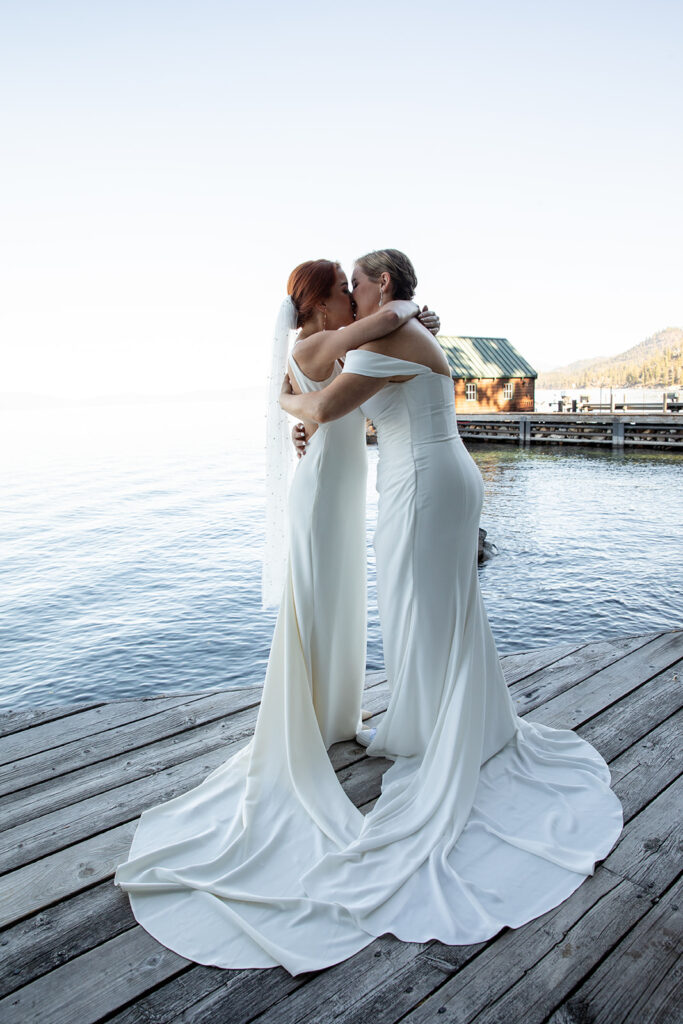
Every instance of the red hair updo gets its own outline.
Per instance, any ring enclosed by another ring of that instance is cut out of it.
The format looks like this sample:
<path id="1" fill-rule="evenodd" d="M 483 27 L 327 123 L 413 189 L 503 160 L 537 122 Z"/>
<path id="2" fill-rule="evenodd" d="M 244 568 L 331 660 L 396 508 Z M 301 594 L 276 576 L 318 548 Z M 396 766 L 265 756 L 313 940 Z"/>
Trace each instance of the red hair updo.
<path id="1" fill-rule="evenodd" d="M 305 261 L 296 267 L 289 276 L 287 287 L 287 293 L 291 296 L 297 311 L 297 327 L 302 327 L 314 314 L 316 305 L 330 296 L 335 283 L 337 269 L 341 269 L 339 263 L 324 259 Z"/>

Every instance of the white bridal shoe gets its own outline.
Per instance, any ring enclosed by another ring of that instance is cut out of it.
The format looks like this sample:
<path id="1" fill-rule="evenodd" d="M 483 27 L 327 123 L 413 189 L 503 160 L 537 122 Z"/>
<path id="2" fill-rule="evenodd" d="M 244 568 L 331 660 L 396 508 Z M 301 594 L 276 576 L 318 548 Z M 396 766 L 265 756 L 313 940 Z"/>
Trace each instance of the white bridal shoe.
<path id="1" fill-rule="evenodd" d="M 378 729 L 374 728 L 362 729 L 356 733 L 356 741 L 361 745 L 367 747 L 373 740 Z"/>

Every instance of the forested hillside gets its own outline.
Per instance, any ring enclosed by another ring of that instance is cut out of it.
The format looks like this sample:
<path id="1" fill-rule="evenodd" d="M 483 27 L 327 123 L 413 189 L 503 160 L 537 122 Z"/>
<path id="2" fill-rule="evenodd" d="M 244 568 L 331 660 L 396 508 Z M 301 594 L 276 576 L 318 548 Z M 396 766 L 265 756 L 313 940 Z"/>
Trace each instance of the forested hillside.
<path id="1" fill-rule="evenodd" d="M 575 388 L 595 386 L 630 387 L 638 386 L 653 387 L 670 387 L 683 384 L 683 329 L 670 327 L 654 334 L 637 345 L 616 356 L 579 360 L 564 367 L 538 374 L 537 388 Z"/>

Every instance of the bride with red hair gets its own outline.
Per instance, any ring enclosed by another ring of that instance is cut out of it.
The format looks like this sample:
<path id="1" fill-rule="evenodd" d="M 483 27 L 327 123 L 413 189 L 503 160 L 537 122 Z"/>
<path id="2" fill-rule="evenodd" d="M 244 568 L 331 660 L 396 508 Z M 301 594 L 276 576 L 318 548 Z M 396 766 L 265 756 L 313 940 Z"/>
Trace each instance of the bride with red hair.
<path id="1" fill-rule="evenodd" d="M 267 465 L 266 530 L 263 583 L 264 605 L 280 603 L 281 615 L 296 609 L 297 628 L 317 721 L 325 746 L 354 737 L 361 729 L 360 705 L 365 675 L 366 647 L 366 560 L 365 511 L 367 467 L 365 417 L 359 410 L 322 429 L 312 421 L 305 422 L 306 460 L 297 466 L 291 482 L 282 474 L 283 465 L 291 467 L 291 452 L 281 450 L 289 445 L 289 425 L 277 401 L 286 361 L 282 353 L 274 355 L 268 411 L 271 432 L 275 431 L 282 444 L 268 443 L 267 457 L 276 463 Z M 296 394 L 312 393 L 323 388 L 340 374 L 346 353 L 361 345 L 386 335 L 416 316 L 436 332 L 439 318 L 408 299 L 390 301 L 370 316 L 356 321 L 346 275 L 339 264 L 320 259 L 298 265 L 287 280 L 291 325 L 300 330 L 285 366 Z M 281 631 L 276 625 L 272 659 Z M 279 603 L 289 565 L 284 601 Z M 279 545 L 272 543 L 272 533 L 278 531 Z"/>
<path id="2" fill-rule="evenodd" d="M 279 607 L 254 738 L 192 790 L 142 814 L 127 861 L 117 867 L 115 882 L 128 892 L 136 920 L 164 945 L 197 962 L 225 967 L 266 967 L 282 964 L 293 974 L 339 962 L 367 944 L 372 937 L 356 926 L 342 908 L 308 898 L 300 884 L 300 874 L 327 853 L 344 847 L 357 832 L 362 817 L 342 790 L 326 751 L 333 743 L 354 738 L 362 729 L 361 699 L 366 665 L 366 537 L 365 514 L 367 464 L 365 416 L 357 409 L 325 426 L 306 419 L 306 455 L 296 463 L 288 422 L 277 401 L 285 369 L 297 394 L 314 394 L 339 377 L 348 351 L 387 335 L 415 317 L 436 334 L 439 317 L 407 298 L 395 298 L 357 321 L 346 275 L 337 262 L 318 260 L 302 263 L 291 273 L 275 332 L 268 418 L 266 550 L 263 577 L 263 604 Z M 295 329 L 300 331 L 290 352 L 289 341 Z M 314 924 L 301 930 L 302 920 Z"/>

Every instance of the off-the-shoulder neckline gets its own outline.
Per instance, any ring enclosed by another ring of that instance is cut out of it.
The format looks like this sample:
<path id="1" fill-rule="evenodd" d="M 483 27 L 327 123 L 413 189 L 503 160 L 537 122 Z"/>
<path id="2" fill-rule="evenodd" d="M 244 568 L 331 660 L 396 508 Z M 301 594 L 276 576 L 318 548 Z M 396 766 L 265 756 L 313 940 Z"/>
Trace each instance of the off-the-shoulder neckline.
<path id="1" fill-rule="evenodd" d="M 389 359 L 405 363 L 411 366 L 416 366 L 421 368 L 436 376 L 442 377 L 447 380 L 452 380 L 451 375 L 441 374 L 425 364 L 413 361 L 407 360 L 394 356 L 368 349 L 353 349 L 346 353 L 346 358 L 353 352 L 365 352 L 371 355 Z"/>

